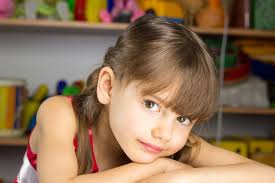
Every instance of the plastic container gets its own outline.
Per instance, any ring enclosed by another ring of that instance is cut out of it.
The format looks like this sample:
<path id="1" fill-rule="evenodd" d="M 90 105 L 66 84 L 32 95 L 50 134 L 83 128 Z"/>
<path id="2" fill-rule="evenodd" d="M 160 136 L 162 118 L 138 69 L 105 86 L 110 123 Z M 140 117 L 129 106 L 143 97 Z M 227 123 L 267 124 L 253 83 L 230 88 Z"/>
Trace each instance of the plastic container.
<path id="1" fill-rule="evenodd" d="M 266 1 L 258 0 L 252 0 L 253 8 L 253 20 L 254 28 L 258 29 L 275 30 L 275 10 L 274 12 L 275 6 L 275 1 L 273 0 L 264 0 Z"/>
<path id="2" fill-rule="evenodd" d="M 218 144 L 214 142 L 212 143 L 217 146 L 225 149 L 239 154 L 246 157 L 248 156 L 248 148 L 247 143 L 243 142 L 245 141 L 231 140 L 224 140 L 222 141 Z"/>
<path id="3" fill-rule="evenodd" d="M 184 17 L 182 8 L 181 7 L 177 0 L 138 0 L 138 4 L 139 3 L 141 8 L 145 11 L 149 9 L 154 9 L 155 12 L 157 16 L 171 17 L 176 18 L 182 18 Z"/>
<path id="4" fill-rule="evenodd" d="M 26 99 L 25 94 L 25 81 L 23 80 L 18 79 L 0 78 L 0 136 L 13 136 L 14 134 L 18 134 L 16 131 L 18 130 L 19 133 L 22 127 L 22 107 L 25 100 Z"/>
<path id="5" fill-rule="evenodd" d="M 107 9 L 107 1 L 105 0 L 104 1 L 100 0 L 86 0 L 86 8 L 85 12 L 86 18 L 88 22 L 98 22 L 100 21 L 99 16 L 101 10 L 106 9 Z"/>

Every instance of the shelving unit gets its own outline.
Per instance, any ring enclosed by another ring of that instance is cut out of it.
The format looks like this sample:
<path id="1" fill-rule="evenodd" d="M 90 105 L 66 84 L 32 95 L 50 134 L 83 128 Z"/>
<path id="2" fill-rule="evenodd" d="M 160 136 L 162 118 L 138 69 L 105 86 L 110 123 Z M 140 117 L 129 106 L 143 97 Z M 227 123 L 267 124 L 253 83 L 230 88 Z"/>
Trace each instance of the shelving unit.
<path id="1" fill-rule="evenodd" d="M 66 21 L 39 20 L 20 20 L 9 19 L 5 20 L 0 20 L 0 31 L 3 30 L 9 31 L 14 30 L 25 30 L 56 31 L 62 31 L 68 32 L 72 31 L 79 32 L 87 32 L 100 31 L 101 33 L 104 31 L 111 32 L 118 31 L 122 31 L 127 28 L 128 24 L 116 23 L 94 23 Z M 234 28 L 230 28 L 228 32 L 229 36 L 242 37 L 250 37 L 264 39 L 275 39 L 275 31 L 268 31 L 248 29 Z M 233 114 L 256 115 L 275 115 L 275 109 L 265 109 L 249 107 L 224 107 L 223 110 L 224 114 Z M 28 141 L 28 137 L 0 137 L 0 146 L 25 146 Z M 190 27 L 193 31 L 201 35 L 223 35 L 223 28 L 208 28 Z"/>
<path id="2" fill-rule="evenodd" d="M 28 141 L 28 138 L 26 137 L 0 137 L 0 146 L 23 146 L 27 145 Z"/>
<path id="3" fill-rule="evenodd" d="M 248 107 L 224 107 L 223 110 L 224 113 L 227 114 L 241 114 L 258 115 L 273 115 L 271 116 L 275 115 L 275 109 L 262 108 Z"/>
<path id="4" fill-rule="evenodd" d="M 89 23 L 85 22 L 67 21 L 40 20 L 21 20 L 7 19 L 5 20 L 0 20 L 0 30 L 7 30 L 9 31 L 13 29 L 24 29 L 22 30 L 31 29 L 38 29 L 42 31 L 52 30 L 55 31 L 61 30 L 70 31 L 95 31 L 99 30 L 108 31 L 121 31 L 125 29 L 129 24 L 115 23 Z M 228 32 L 230 36 L 244 37 L 263 38 L 275 38 L 275 31 L 269 31 L 249 29 L 235 28 L 230 28 Z M 208 28 L 190 27 L 193 31 L 199 34 L 204 35 L 223 35 L 223 28 Z"/>

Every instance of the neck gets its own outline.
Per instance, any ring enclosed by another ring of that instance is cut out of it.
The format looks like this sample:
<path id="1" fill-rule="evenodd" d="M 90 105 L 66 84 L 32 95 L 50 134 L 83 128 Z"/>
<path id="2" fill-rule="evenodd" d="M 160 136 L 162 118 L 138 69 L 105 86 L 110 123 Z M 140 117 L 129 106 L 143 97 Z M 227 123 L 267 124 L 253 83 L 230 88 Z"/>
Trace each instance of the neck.
<path id="1" fill-rule="evenodd" d="M 98 123 L 97 124 L 93 129 L 94 147 L 94 151 L 98 165 L 100 170 L 106 170 L 115 167 L 119 166 L 128 162 L 129 162 L 129 160 L 125 154 L 116 140 L 114 136 L 110 127 L 110 125 L 108 117 L 108 111 L 104 109 L 103 109 L 99 117 Z"/>

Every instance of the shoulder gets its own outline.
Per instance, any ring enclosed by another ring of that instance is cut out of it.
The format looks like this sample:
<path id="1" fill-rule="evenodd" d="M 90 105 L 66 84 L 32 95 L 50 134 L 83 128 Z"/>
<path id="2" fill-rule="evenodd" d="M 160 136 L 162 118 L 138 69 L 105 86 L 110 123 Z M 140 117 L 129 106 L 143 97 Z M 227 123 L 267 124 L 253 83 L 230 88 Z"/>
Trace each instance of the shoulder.
<path id="1" fill-rule="evenodd" d="M 76 130 L 76 122 L 74 113 L 73 108 L 71 102 L 67 97 L 61 96 L 55 96 L 49 98 L 42 103 L 39 108 L 37 114 L 36 125 L 31 134 L 29 143 L 33 152 L 37 153 L 39 141 L 39 139 L 43 138 L 47 138 L 51 139 L 53 138 L 58 139 L 58 138 L 69 143 L 70 143 L 74 137 Z M 71 137 L 65 139 L 64 137 Z"/>
<path id="2" fill-rule="evenodd" d="M 48 130 L 53 131 L 57 130 L 61 133 L 66 133 L 75 134 L 76 130 L 76 119 L 72 104 L 68 97 L 62 96 L 55 96 L 49 98 L 42 103 L 39 108 L 37 114 L 37 127 L 41 130 Z"/>
<path id="3" fill-rule="evenodd" d="M 192 147 L 191 154 L 191 166 L 198 167 L 216 166 L 221 165 L 226 165 L 230 164 L 239 163 L 249 162 L 250 160 L 238 154 L 218 147 L 211 144 L 199 136 L 193 135 L 193 137 L 196 142 L 196 146 Z"/>
<path id="4" fill-rule="evenodd" d="M 37 123 L 34 132 L 36 132 L 37 144 L 36 143 L 37 159 L 37 171 L 40 182 L 61 182 L 61 180 L 69 179 L 77 175 L 77 158 L 75 152 L 75 148 L 73 142 L 76 132 L 76 120 L 71 102 L 67 97 L 61 96 L 54 96 L 56 97 L 51 97 L 44 101 L 39 108 L 37 115 Z"/>

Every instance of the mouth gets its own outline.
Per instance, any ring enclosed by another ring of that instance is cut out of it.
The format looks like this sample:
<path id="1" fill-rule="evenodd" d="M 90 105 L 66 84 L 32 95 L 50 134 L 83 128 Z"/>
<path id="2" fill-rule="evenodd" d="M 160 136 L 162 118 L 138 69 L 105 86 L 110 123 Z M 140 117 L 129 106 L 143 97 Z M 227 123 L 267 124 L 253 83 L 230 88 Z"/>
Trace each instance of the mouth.
<path id="1" fill-rule="evenodd" d="M 146 151 L 151 153 L 156 154 L 160 153 L 163 149 L 163 148 L 156 146 L 152 144 L 146 143 L 140 140 L 138 140 Z"/>

